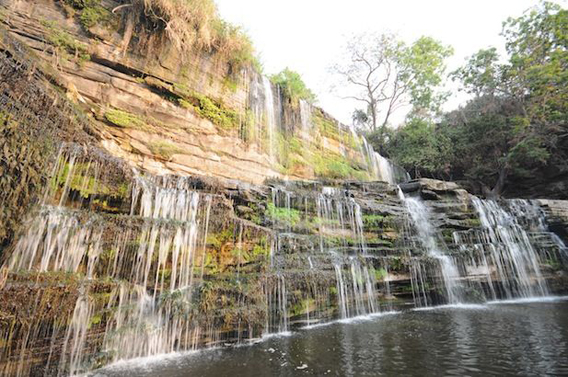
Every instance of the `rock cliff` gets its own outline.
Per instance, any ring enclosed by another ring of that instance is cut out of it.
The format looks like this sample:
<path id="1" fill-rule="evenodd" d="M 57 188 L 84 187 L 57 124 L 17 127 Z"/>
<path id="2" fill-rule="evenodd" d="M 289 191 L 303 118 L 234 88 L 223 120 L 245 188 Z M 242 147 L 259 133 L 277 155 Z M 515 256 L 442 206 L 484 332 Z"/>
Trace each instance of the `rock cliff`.
<path id="1" fill-rule="evenodd" d="M 64 375 L 81 373 L 121 359 L 245 342 L 307 325 L 376 312 L 451 302 L 451 293 L 462 302 L 479 302 L 502 298 L 567 293 L 568 204 L 562 200 L 483 201 L 453 183 L 425 179 L 402 183 L 406 177 L 369 148 L 364 140 L 307 102 L 293 103 L 250 66 L 233 73 L 215 55 L 197 54 L 186 62 L 167 49 L 158 58 L 145 56 L 124 41 L 124 29 L 87 28 L 61 2 L 39 1 L 2 2 L 0 53 L 0 158 L 2 203 L 0 291 L 0 375 Z M 114 9 L 119 3 L 103 0 L 104 9 Z"/>

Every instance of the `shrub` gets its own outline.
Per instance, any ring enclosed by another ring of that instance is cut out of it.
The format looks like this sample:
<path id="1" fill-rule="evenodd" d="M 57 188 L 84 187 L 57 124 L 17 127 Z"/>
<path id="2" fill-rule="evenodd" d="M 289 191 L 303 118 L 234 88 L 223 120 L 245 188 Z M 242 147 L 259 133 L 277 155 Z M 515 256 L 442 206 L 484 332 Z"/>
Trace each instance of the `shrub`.
<path id="1" fill-rule="evenodd" d="M 287 96 L 287 97 L 291 99 L 293 103 L 298 103 L 302 99 L 313 103 L 316 99 L 315 94 L 307 87 L 298 73 L 287 68 L 286 68 L 277 75 L 273 75 L 269 78 L 274 84 L 279 86 Z"/>
<path id="2" fill-rule="evenodd" d="M 140 20 L 145 21 L 153 26 L 151 29 L 163 33 L 178 51 L 186 53 L 196 50 L 208 52 L 216 52 L 226 59 L 232 71 L 235 72 L 246 64 L 254 64 L 254 50 L 251 42 L 247 35 L 238 27 L 224 21 L 219 18 L 216 6 L 213 0 L 133 0 L 133 9 Z"/>

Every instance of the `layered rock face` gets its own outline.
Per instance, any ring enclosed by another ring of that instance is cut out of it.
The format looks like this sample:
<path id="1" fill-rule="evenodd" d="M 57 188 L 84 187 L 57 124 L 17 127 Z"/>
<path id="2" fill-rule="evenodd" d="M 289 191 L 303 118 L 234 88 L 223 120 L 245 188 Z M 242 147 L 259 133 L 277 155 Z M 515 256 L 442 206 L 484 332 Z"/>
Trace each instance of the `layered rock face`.
<path id="1" fill-rule="evenodd" d="M 125 45 L 125 31 L 120 27 L 95 26 L 86 30 L 76 15 L 71 17 L 67 2 L 37 1 L 4 2 L 2 25 L 8 35 L 24 44 L 38 57 L 37 62 L 77 106 L 87 114 L 103 147 L 113 155 L 124 159 L 137 168 L 157 174 L 199 175 L 261 183 L 268 177 L 296 179 L 309 179 L 321 177 L 394 180 L 396 168 L 376 154 L 363 138 L 322 111 L 304 101 L 288 98 L 265 77 L 256 72 L 252 66 L 245 66 L 238 72 L 228 72 L 227 64 L 218 55 L 195 51 L 186 57 L 166 44 L 155 51 L 148 51 L 139 46 L 142 40 Z M 120 3 L 102 2 L 109 10 Z M 113 21 L 120 23 L 120 16 L 114 15 Z"/>
<path id="2" fill-rule="evenodd" d="M 405 177 L 365 145 L 365 141 L 306 103 L 293 107 L 260 75 L 244 70 L 234 90 L 224 87 L 224 71 L 217 71 L 213 58 L 198 57 L 180 73 L 167 53 L 154 66 L 111 42 L 116 39 L 100 34 L 92 55 L 79 66 L 74 57 L 53 52 L 63 31 L 41 20 L 53 20 L 78 42 L 89 42 L 74 20 L 66 18 L 56 3 L 20 1 L 3 10 L 0 51 L 1 115 L 2 218 L 0 284 L 0 375 L 67 375 L 92 370 L 117 360 L 249 341 L 270 334 L 340 318 L 446 303 L 477 302 L 499 299 L 566 293 L 568 205 L 565 201 L 537 200 L 484 201 L 468 194 L 454 183 L 426 180 L 394 184 Z M 229 108 L 256 120 L 236 123 Z M 46 39 L 50 32 L 55 32 L 59 39 Z"/>
<path id="3" fill-rule="evenodd" d="M 117 360 L 255 340 L 265 335 L 341 318 L 446 303 L 471 302 L 566 293 L 567 251 L 561 238 L 547 227 L 567 231 L 566 203 L 513 200 L 498 202 L 480 200 L 451 183 L 423 179 L 397 187 L 383 182 L 270 182 L 262 186 L 174 176 L 158 176 L 124 169 L 120 160 L 106 158 L 104 153 L 66 145 L 60 149 L 39 207 L 28 214 L 24 228 L 3 260 L 0 321 L 2 372 L 7 375 L 76 374 Z M 416 222 L 416 211 L 427 222 Z"/>

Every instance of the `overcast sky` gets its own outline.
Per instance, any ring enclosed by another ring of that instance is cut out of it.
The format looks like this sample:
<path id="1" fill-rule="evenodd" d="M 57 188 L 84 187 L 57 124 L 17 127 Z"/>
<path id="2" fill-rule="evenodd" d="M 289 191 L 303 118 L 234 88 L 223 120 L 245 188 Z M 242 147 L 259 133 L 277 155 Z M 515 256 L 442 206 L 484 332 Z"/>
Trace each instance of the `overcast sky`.
<path id="1" fill-rule="evenodd" d="M 503 49 L 503 40 L 500 36 L 503 21 L 510 16 L 519 16 L 527 9 L 537 4 L 537 0 L 386 0 L 216 0 L 222 18 L 242 26 L 251 37 L 264 65 L 266 74 L 276 73 L 288 66 L 302 75 L 306 84 L 318 95 L 318 105 L 345 123 L 349 122 L 356 103 L 338 98 L 337 94 L 329 93 L 332 80 L 328 67 L 340 57 L 343 43 L 351 35 L 365 31 L 388 31 L 396 33 L 404 40 L 410 43 L 422 35 L 430 36 L 454 48 L 456 54 L 448 60 L 448 71 L 452 70 L 462 65 L 466 57 L 485 47 L 492 46 Z M 450 99 L 445 108 L 450 109 L 456 106 L 466 98 L 462 95 Z M 555 1 L 566 7 L 567 0 Z M 400 113 L 396 119 L 400 121 L 404 115 Z"/>

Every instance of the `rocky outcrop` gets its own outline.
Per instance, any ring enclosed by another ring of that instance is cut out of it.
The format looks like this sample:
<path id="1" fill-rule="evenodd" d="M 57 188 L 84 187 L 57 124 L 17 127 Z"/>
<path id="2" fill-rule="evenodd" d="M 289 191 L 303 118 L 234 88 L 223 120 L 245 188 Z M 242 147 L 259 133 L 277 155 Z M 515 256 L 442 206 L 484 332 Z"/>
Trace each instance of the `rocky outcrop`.
<path id="1" fill-rule="evenodd" d="M 556 234 L 560 236 L 565 244 L 568 244 L 568 201 L 564 200 L 557 200 L 539 199 L 538 202 L 545 212 L 548 220 L 550 229 Z"/>
<path id="2" fill-rule="evenodd" d="M 159 174 L 198 175 L 260 183 L 271 177 L 297 179 L 321 177 L 370 179 L 382 178 L 373 171 L 373 151 L 369 156 L 360 138 L 320 110 L 305 103 L 297 103 L 283 96 L 280 91 L 250 67 L 229 75 L 226 65 L 215 56 L 196 51 L 190 59 L 180 58 L 179 53 L 166 45 L 154 56 L 132 46 L 125 51 L 121 34 L 99 27 L 85 31 L 76 17 L 69 17 L 62 2 L 44 1 L 6 2 L 1 22 L 9 35 L 29 47 L 39 59 L 38 63 L 66 93 L 67 97 L 87 115 L 103 148 L 141 170 Z M 106 5 L 112 10 L 113 1 Z"/>

